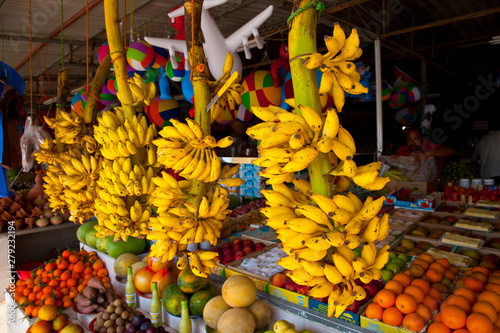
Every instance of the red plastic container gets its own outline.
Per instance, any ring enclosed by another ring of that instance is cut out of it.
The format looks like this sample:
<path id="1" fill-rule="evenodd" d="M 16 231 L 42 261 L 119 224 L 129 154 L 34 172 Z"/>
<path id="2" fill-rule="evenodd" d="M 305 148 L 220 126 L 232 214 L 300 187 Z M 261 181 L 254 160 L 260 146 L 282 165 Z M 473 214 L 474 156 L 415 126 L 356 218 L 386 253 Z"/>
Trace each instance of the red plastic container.
<path id="1" fill-rule="evenodd" d="M 29 278 L 30 278 L 32 270 L 36 268 L 43 266 L 43 262 L 31 262 L 33 263 L 28 263 L 17 266 L 16 269 L 18 275 L 21 280 L 25 280 Z"/>

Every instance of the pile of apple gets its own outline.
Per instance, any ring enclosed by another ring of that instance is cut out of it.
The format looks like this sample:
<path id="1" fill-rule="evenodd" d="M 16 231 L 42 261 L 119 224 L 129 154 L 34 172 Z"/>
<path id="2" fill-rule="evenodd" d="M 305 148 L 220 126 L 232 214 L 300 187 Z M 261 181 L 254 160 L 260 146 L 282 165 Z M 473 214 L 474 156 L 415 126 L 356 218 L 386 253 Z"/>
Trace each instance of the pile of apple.
<path id="1" fill-rule="evenodd" d="M 439 208 L 439 212 L 444 212 L 458 214 L 463 214 L 464 212 L 467 208 L 465 205 L 444 205 Z"/>
<path id="2" fill-rule="evenodd" d="M 211 251 L 218 252 L 218 256 L 219 262 L 225 265 L 233 261 L 238 260 L 256 251 L 262 250 L 266 246 L 260 242 L 255 242 L 249 239 L 240 239 L 238 238 L 231 241 L 222 244 L 222 246 L 211 249 Z"/>
<path id="3" fill-rule="evenodd" d="M 251 201 L 247 204 L 241 205 L 232 210 L 233 211 L 226 216 L 230 217 L 236 217 L 247 214 L 250 212 L 254 211 L 266 206 L 266 199 L 264 198 L 265 199 L 260 199 Z"/>
<path id="4" fill-rule="evenodd" d="M 287 269 L 282 273 L 278 273 L 273 276 L 271 282 L 272 285 L 281 288 L 294 292 L 299 293 L 303 295 L 307 295 L 307 294 L 310 289 L 308 286 L 304 285 L 300 285 L 294 282 L 292 279 L 285 275 L 287 273 Z M 327 301 L 328 297 L 326 297 Z"/>
<path id="5" fill-rule="evenodd" d="M 409 239 L 403 238 L 398 245 L 394 250 L 395 252 L 404 254 L 409 255 L 417 256 L 423 253 L 434 246 L 428 242 L 424 241 L 414 241 Z M 449 252 L 451 251 L 451 247 L 444 245 L 438 245 L 436 249 Z M 416 235 L 412 232 L 411 234 L 419 237 L 423 237 L 427 238 L 427 236 Z M 437 233 L 436 235 L 435 237 L 437 237 Z"/>
<path id="6" fill-rule="evenodd" d="M 462 196 L 465 195 L 467 201 L 469 196 L 474 203 L 480 200 L 496 202 L 500 201 L 500 190 L 482 190 L 478 191 L 473 188 L 463 188 L 456 185 L 454 186 L 447 186 L 444 190 L 444 200 L 449 201 L 460 201 Z"/>
<path id="7" fill-rule="evenodd" d="M 463 249 L 461 254 L 472 258 L 473 259 L 470 265 L 472 267 L 478 266 L 487 268 L 492 271 L 496 271 L 500 266 L 500 257 L 495 254 L 490 254 L 492 253 L 482 255 L 478 250 L 470 249 Z"/>
<path id="8" fill-rule="evenodd" d="M 450 216 L 439 217 L 439 216 L 434 215 L 430 215 L 423 221 L 421 222 L 428 223 L 446 225 L 450 225 L 450 226 L 457 222 L 459 220 L 455 217 L 450 215 Z"/>
<path id="9" fill-rule="evenodd" d="M 461 230 L 453 230 L 449 231 L 444 229 L 438 228 L 434 229 L 430 229 L 424 226 L 419 226 L 411 232 L 411 236 L 412 235 L 419 237 L 428 238 L 436 240 L 440 239 L 444 233 L 449 232 L 453 234 L 461 235 L 465 235 L 465 231 Z"/>

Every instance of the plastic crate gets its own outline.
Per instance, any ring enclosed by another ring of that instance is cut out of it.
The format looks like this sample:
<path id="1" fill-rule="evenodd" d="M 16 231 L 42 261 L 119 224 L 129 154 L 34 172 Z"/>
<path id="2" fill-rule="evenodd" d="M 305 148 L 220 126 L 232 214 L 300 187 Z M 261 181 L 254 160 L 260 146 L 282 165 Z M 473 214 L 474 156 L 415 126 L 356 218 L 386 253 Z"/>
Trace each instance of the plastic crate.
<path id="1" fill-rule="evenodd" d="M 263 197 L 260 191 L 260 187 L 258 188 L 240 188 L 240 194 L 241 196 L 257 198 Z"/>

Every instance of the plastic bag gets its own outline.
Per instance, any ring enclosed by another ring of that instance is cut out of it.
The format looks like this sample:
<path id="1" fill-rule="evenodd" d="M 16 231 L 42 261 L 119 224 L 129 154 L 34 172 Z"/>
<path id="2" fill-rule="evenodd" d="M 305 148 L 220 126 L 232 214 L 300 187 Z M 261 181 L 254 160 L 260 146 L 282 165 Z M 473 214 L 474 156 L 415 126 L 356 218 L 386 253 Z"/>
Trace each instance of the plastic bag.
<path id="1" fill-rule="evenodd" d="M 379 160 L 384 163 L 400 171 L 412 181 L 415 182 L 430 182 L 436 179 L 438 175 L 438 169 L 435 157 L 431 157 L 426 160 L 418 162 L 415 161 L 416 156 L 381 156 Z"/>
<path id="2" fill-rule="evenodd" d="M 30 116 L 26 119 L 24 135 L 21 138 L 22 170 L 24 172 L 29 172 L 33 166 L 35 159 L 34 154 L 40 150 L 40 146 L 45 138 L 51 139 L 51 136 L 40 126 L 32 126 Z"/>

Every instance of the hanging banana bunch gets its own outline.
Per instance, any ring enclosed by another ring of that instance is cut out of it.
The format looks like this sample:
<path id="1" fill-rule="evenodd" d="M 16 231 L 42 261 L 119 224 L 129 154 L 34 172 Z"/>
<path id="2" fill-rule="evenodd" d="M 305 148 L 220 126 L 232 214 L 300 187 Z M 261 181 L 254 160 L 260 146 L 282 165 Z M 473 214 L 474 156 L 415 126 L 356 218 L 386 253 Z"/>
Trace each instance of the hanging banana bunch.
<path id="1" fill-rule="evenodd" d="M 144 80 L 138 73 L 134 73 L 134 77 L 127 79 L 130 90 L 132 94 L 133 101 L 132 105 L 139 106 L 136 110 L 140 112 L 143 110 L 142 105 L 150 105 L 152 101 L 156 95 L 156 87 L 154 82 L 150 82 L 146 84 Z M 122 94 L 118 89 L 117 96 L 119 100 L 123 100 Z"/>
<path id="2" fill-rule="evenodd" d="M 237 106 L 243 103 L 241 95 L 244 91 L 244 87 L 240 84 L 241 76 L 238 76 L 234 83 L 232 83 L 211 108 L 211 121 L 213 122 L 224 114 L 228 110 L 235 110 Z M 229 78 L 233 67 L 234 59 L 233 55 L 228 51 L 223 68 L 223 74 L 217 80 L 208 82 L 208 83 L 211 88 L 211 98 L 213 98 L 225 84 Z"/>
<path id="3" fill-rule="evenodd" d="M 44 119 L 48 126 L 53 129 L 56 137 L 63 143 L 70 144 L 74 144 L 79 143 L 79 135 L 84 129 L 82 117 L 77 113 L 73 111 L 68 112 L 62 111 L 57 111 L 55 118 L 49 118 L 44 115 Z"/>
<path id="4" fill-rule="evenodd" d="M 126 118 L 121 107 L 116 107 L 114 111 L 106 111 L 98 117 L 98 125 L 94 126 L 94 136 L 97 142 L 102 145 L 100 151 L 103 157 L 102 168 L 97 182 L 98 186 L 97 192 L 98 196 L 95 200 L 95 214 L 98 220 L 98 236 L 114 235 L 116 239 L 126 239 L 130 236 L 135 237 L 146 237 L 148 230 L 148 221 L 152 211 L 150 197 L 155 189 L 155 185 L 152 179 L 161 166 L 156 160 L 156 150 L 152 143 L 157 134 L 155 124 L 147 125 L 146 117 L 142 114 L 134 115 L 130 120 Z"/>

